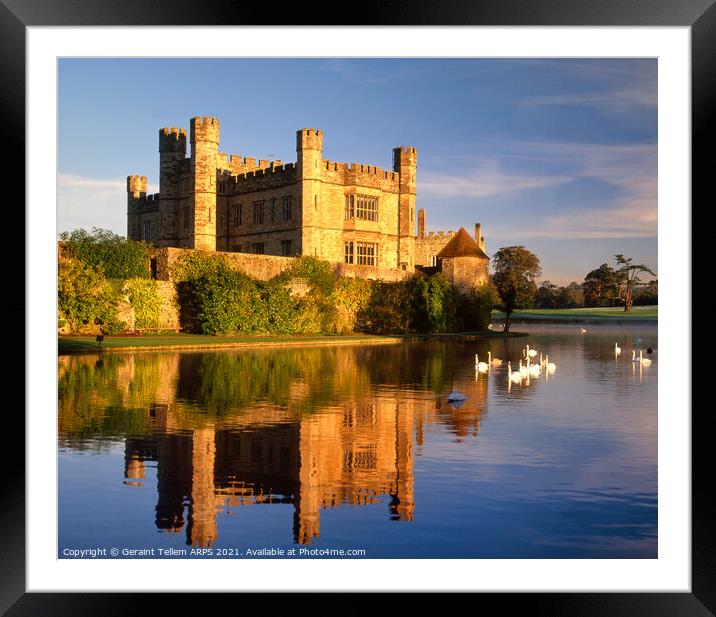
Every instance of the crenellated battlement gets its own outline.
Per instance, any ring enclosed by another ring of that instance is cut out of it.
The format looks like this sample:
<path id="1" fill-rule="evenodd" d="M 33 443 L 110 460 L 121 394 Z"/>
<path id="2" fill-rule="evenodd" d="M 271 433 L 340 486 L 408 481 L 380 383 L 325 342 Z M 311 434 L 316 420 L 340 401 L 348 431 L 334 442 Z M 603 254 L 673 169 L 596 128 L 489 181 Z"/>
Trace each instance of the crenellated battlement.
<path id="1" fill-rule="evenodd" d="M 320 162 L 325 180 L 345 185 L 362 185 L 392 192 L 399 191 L 400 173 L 385 170 L 378 166 L 359 163 L 344 163 L 325 160 Z"/>
<path id="2" fill-rule="evenodd" d="M 298 153 L 304 150 L 317 150 L 322 151 L 323 139 L 323 133 L 320 129 L 306 128 L 296 131 L 297 139 L 296 145 Z"/>
<path id="3" fill-rule="evenodd" d="M 207 116 L 201 117 L 197 116 L 190 119 L 190 142 L 195 143 L 198 141 L 203 142 L 207 142 L 218 145 L 220 132 L 220 121 L 216 118 Z"/>
<path id="4" fill-rule="evenodd" d="M 127 192 L 137 198 L 141 195 L 146 194 L 147 188 L 147 177 L 140 175 L 131 175 L 127 177 Z"/>
<path id="5" fill-rule="evenodd" d="M 169 128 L 163 128 L 159 130 L 159 152 L 179 152 L 186 153 L 187 134 L 186 130 L 182 128 L 171 127 Z"/>
<path id="6" fill-rule="evenodd" d="M 232 176 L 231 180 L 234 186 L 230 189 L 229 193 L 240 193 L 279 187 L 294 183 L 298 180 L 296 163 L 285 163 L 285 164 L 277 165 L 256 169 Z"/>

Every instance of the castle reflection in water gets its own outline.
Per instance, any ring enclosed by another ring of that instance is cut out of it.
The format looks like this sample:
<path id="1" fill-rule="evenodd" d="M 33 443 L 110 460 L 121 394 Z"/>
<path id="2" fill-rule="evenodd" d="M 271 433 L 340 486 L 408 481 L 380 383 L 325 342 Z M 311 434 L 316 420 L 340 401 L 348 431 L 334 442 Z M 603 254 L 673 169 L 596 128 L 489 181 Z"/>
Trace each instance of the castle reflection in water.
<path id="1" fill-rule="evenodd" d="M 439 347 L 417 356 L 405 345 L 393 345 L 203 353 L 107 354 L 100 356 L 60 356 L 59 361 L 59 438 L 61 447 L 82 449 L 122 439 L 125 445 L 124 483 L 130 486 L 145 484 L 148 466 L 156 464 L 157 498 L 155 524 L 159 531 L 185 533 L 188 545 L 210 547 L 218 538 L 217 514 L 253 504 L 293 504 L 293 542 L 307 544 L 320 535 L 321 509 L 386 502 L 390 519 L 411 522 L 415 516 L 414 465 L 430 423 L 445 423 L 458 440 L 477 434 L 487 398 L 487 375 L 453 382 L 454 365 L 471 359 L 469 352 L 454 358 Z M 444 401 L 454 386 L 468 394 L 467 402 L 457 410 Z"/>

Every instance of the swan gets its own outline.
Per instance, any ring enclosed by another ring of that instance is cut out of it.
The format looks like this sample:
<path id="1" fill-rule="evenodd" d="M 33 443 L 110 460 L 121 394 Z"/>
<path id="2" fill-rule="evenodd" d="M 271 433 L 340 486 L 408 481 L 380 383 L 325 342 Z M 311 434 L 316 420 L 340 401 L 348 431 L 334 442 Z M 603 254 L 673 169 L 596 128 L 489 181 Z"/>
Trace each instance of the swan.
<path id="1" fill-rule="evenodd" d="M 476 364 L 475 365 L 476 369 L 480 372 L 485 372 L 489 369 L 489 365 L 487 363 L 478 361 L 478 356 L 479 355 L 475 354 L 475 360 Z"/>
<path id="2" fill-rule="evenodd" d="M 587 332 L 587 330 L 585 328 L 581 327 L 580 330 L 581 333 L 583 334 Z"/>
<path id="3" fill-rule="evenodd" d="M 463 401 L 467 399 L 466 395 L 461 392 L 457 389 L 454 389 L 447 398 L 448 402 L 455 401 Z"/>
<path id="4" fill-rule="evenodd" d="M 523 365 L 521 360 L 520 359 L 519 366 L 519 372 L 522 377 L 523 378 L 527 376 L 528 374 L 528 370 L 527 366 Z"/>
<path id="5" fill-rule="evenodd" d="M 536 357 L 538 353 L 536 350 L 532 349 L 529 348 L 529 345 L 527 345 L 526 348 L 526 356 L 530 358 Z"/>
<path id="6" fill-rule="evenodd" d="M 620 355 L 622 350 L 621 349 L 618 345 L 619 344 L 615 342 L 615 346 L 614 351 L 615 351 L 615 355 Z"/>
<path id="7" fill-rule="evenodd" d="M 634 349 L 632 352 L 632 356 L 631 360 L 632 362 L 636 362 L 639 361 L 636 357 L 636 353 Z"/>
<path id="8" fill-rule="evenodd" d="M 533 364 L 528 367 L 528 369 L 530 376 L 537 378 L 540 376 L 541 370 L 541 366 L 537 364 Z"/>
<path id="9" fill-rule="evenodd" d="M 645 366 L 649 366 L 653 363 L 652 362 L 651 360 L 647 358 L 643 358 L 643 352 L 641 349 L 639 355 L 639 360 L 642 365 Z"/>
<path id="10" fill-rule="evenodd" d="M 556 371 L 557 365 L 554 363 L 549 362 L 549 357 L 547 354 L 545 357 L 545 363 L 547 370 L 549 373 L 553 373 Z"/>
<path id="11" fill-rule="evenodd" d="M 508 362 L 508 381 L 517 383 L 521 382 L 522 378 L 522 376 L 520 372 L 516 371 L 513 372 L 511 368 L 511 364 L 512 363 Z"/>
<path id="12" fill-rule="evenodd" d="M 496 358 L 492 358 L 491 353 L 491 351 L 488 351 L 488 364 L 492 366 L 501 366 L 503 362 L 501 359 Z"/>

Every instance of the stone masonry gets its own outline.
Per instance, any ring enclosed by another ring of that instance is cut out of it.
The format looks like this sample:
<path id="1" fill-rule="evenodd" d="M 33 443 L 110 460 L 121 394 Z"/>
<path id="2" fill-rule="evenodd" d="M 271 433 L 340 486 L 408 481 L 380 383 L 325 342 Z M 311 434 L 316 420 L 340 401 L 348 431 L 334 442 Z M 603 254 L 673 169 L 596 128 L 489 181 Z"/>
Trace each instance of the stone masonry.
<path id="1" fill-rule="evenodd" d="M 301 129 L 296 132 L 297 162 L 285 163 L 227 154 L 219 151 L 220 125 L 218 118 L 196 116 L 190 120 L 189 141 L 191 154 L 187 158 L 187 131 L 179 128 L 159 129 L 159 193 L 147 196 L 147 177 L 134 175 L 127 178 L 128 206 L 127 232 L 129 238 L 148 242 L 159 248 L 177 248 L 284 257 L 311 255 L 340 265 L 341 271 L 350 276 L 399 280 L 415 272 L 416 267 L 437 266 L 437 255 L 455 234 L 450 232 L 425 233 L 425 211 L 419 209 L 416 234 L 416 186 L 417 150 L 413 147 L 394 147 L 392 170 L 384 170 L 374 165 L 334 162 L 323 158 L 323 132 L 315 129 Z M 477 224 L 475 240 L 484 253 L 484 239 Z"/>

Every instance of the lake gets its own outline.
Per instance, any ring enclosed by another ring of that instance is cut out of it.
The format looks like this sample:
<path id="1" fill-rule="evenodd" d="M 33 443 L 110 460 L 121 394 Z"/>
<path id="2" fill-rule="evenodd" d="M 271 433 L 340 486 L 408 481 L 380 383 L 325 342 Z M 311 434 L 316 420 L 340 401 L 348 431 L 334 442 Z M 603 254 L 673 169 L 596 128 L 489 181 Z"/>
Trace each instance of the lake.
<path id="1" fill-rule="evenodd" d="M 312 557 L 333 556 L 380 558 L 657 558 L 657 326 L 590 326 L 518 325 L 512 328 L 530 333 L 528 337 L 475 340 L 442 339 L 374 345 L 242 349 L 196 352 L 107 353 L 58 357 L 59 558 L 77 556 L 80 549 L 119 548 L 119 557 L 192 558 L 192 549 L 211 548 L 213 557 L 280 556 Z M 517 383 L 508 382 L 508 359 L 516 370 L 525 345 L 549 355 L 557 370 Z M 486 362 L 488 351 L 504 362 L 484 373 L 475 370 L 475 353 Z M 650 367 L 631 362 L 631 351 L 655 348 Z M 446 398 L 456 388 L 468 398 L 452 404 Z"/>

